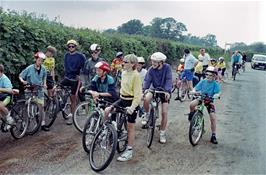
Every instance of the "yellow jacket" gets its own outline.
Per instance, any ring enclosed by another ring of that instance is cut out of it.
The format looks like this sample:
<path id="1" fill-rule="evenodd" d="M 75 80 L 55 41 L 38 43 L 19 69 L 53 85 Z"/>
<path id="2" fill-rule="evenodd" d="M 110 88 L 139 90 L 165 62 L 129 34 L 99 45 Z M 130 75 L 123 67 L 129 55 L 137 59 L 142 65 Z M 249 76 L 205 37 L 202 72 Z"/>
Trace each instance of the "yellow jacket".
<path id="1" fill-rule="evenodd" d="M 226 65 L 224 61 L 222 62 L 218 62 L 217 67 L 218 68 L 222 68 L 220 69 L 226 68 Z"/>
<path id="2" fill-rule="evenodd" d="M 203 69 L 203 65 L 202 62 L 199 61 L 195 68 L 195 73 L 202 74 Z"/>
<path id="3" fill-rule="evenodd" d="M 135 109 L 136 107 L 140 105 L 141 101 L 142 91 L 142 85 L 140 76 L 136 69 L 133 71 L 123 71 L 122 74 L 121 82 L 120 97 L 121 98 L 125 100 L 133 100 L 132 103 L 131 107 Z"/>

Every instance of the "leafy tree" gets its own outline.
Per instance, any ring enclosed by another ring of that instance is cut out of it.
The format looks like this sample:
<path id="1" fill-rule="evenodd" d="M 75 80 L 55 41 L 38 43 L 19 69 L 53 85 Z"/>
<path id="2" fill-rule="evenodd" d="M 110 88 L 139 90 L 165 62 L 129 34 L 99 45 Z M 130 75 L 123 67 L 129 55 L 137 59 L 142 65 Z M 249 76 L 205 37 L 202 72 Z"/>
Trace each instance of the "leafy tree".
<path id="1" fill-rule="evenodd" d="M 117 31 L 121 33 L 134 34 L 142 34 L 142 30 L 143 24 L 140 20 L 136 19 L 132 19 L 134 20 L 131 20 L 126 23 L 125 23 L 118 27 Z"/>
<path id="2" fill-rule="evenodd" d="M 216 36 L 212 34 L 207 34 L 206 36 L 202 38 L 203 42 L 204 42 L 205 46 L 209 46 L 213 47 L 217 46 L 217 43 Z"/>

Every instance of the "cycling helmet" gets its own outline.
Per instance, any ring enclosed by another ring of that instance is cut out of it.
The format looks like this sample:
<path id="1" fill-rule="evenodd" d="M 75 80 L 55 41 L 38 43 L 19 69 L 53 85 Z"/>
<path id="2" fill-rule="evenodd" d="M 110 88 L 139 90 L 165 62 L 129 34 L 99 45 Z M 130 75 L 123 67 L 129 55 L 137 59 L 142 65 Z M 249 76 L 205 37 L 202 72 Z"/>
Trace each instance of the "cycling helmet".
<path id="1" fill-rule="evenodd" d="M 185 61 L 184 57 L 183 59 L 182 57 L 180 60 L 181 63 L 184 63 Z"/>
<path id="2" fill-rule="evenodd" d="M 101 48 L 97 43 L 96 45 L 95 43 L 91 45 L 90 48 L 91 51 L 96 51 L 101 50 Z"/>
<path id="3" fill-rule="evenodd" d="M 164 53 L 158 52 L 156 52 L 151 55 L 151 60 L 156 61 L 165 61 L 167 59 L 166 55 L 162 54 Z"/>
<path id="4" fill-rule="evenodd" d="M 95 68 L 98 68 L 104 71 L 105 72 L 109 72 L 111 70 L 109 64 L 108 63 L 104 61 L 99 61 L 101 62 L 96 63 Z"/>
<path id="5" fill-rule="evenodd" d="M 46 57 L 46 55 L 42 52 L 38 52 L 34 54 L 34 58 L 36 59 L 40 58 L 45 59 Z"/>
<path id="6" fill-rule="evenodd" d="M 218 75 L 218 71 L 215 67 L 211 66 L 209 66 L 206 70 L 206 72 L 208 72 Z"/>
<path id="7" fill-rule="evenodd" d="M 72 38 L 71 40 L 67 41 L 67 45 L 72 44 L 77 46 L 78 45 L 77 41 L 73 40 Z"/>
<path id="8" fill-rule="evenodd" d="M 137 57 L 138 61 L 138 63 L 145 63 L 145 59 L 142 57 Z"/>
<path id="9" fill-rule="evenodd" d="M 116 58 L 119 58 L 123 56 L 123 52 L 117 52 L 116 54 Z"/>
<path id="10" fill-rule="evenodd" d="M 220 61 L 224 60 L 224 58 L 222 57 L 220 57 L 219 60 Z"/>
<path id="11" fill-rule="evenodd" d="M 55 55 L 57 51 L 55 47 L 51 46 L 48 46 L 47 49 L 47 51 L 51 52 L 54 56 Z"/>
<path id="12" fill-rule="evenodd" d="M 214 61 L 216 62 L 218 61 L 214 58 L 210 58 L 210 61 Z"/>

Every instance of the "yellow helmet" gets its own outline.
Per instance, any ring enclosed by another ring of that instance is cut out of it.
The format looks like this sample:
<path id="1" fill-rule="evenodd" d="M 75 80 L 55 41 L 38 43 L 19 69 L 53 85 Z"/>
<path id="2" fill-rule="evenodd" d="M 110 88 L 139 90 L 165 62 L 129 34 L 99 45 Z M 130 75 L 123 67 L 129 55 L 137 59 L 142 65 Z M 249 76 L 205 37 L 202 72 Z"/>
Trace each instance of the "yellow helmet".
<path id="1" fill-rule="evenodd" d="M 72 44 L 76 45 L 77 46 L 78 45 L 77 41 L 76 41 L 72 39 L 68 41 L 67 40 L 67 45 Z"/>

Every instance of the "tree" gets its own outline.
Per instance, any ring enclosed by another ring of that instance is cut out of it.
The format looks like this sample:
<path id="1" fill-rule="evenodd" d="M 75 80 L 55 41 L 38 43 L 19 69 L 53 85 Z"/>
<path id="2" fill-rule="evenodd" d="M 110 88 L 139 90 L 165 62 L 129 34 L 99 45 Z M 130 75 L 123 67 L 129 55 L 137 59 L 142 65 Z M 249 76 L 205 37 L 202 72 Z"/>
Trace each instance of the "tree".
<path id="1" fill-rule="evenodd" d="M 141 21 L 137 19 L 134 19 L 127 22 L 128 23 L 123 23 L 122 25 L 118 27 L 117 31 L 121 33 L 134 34 L 142 34 L 142 30 L 143 24 Z"/>
<path id="2" fill-rule="evenodd" d="M 213 47 L 217 46 L 217 43 L 216 36 L 212 34 L 207 34 L 206 36 L 202 38 L 203 41 L 205 46 L 209 46 Z"/>
<path id="3" fill-rule="evenodd" d="M 158 18 L 154 18 L 151 23 L 151 36 L 154 37 L 162 38 L 166 39 L 170 39 L 174 40 L 179 41 L 183 40 L 184 36 L 183 37 L 183 32 L 187 31 L 186 27 L 183 23 L 179 22 L 177 22 L 174 18 L 170 18 L 172 17 L 162 19 L 157 17 Z"/>

